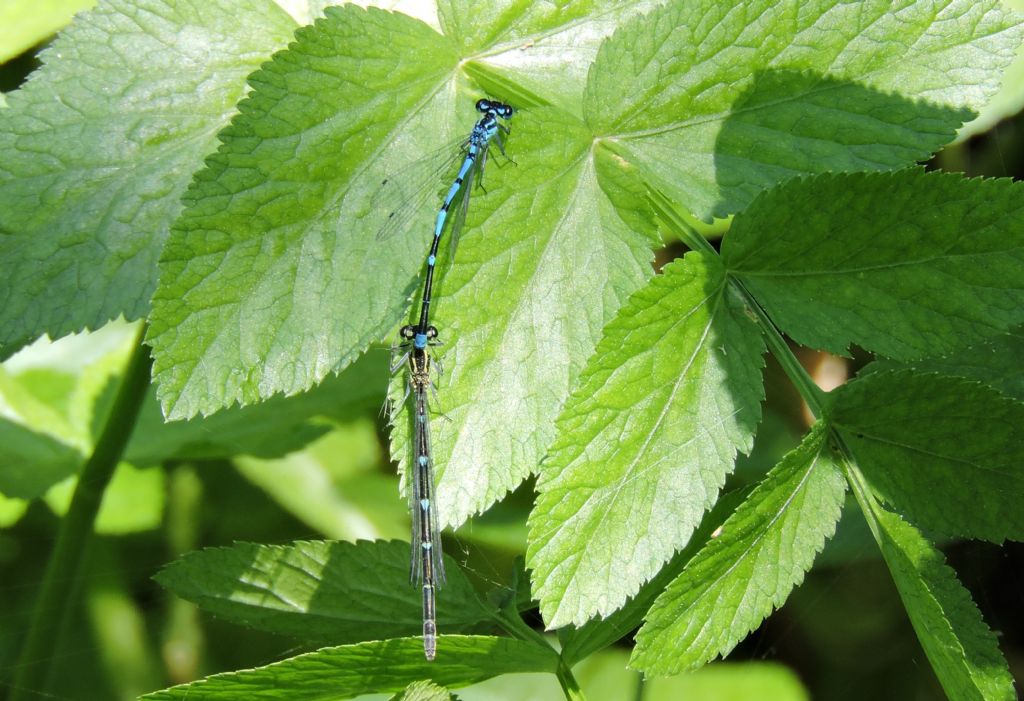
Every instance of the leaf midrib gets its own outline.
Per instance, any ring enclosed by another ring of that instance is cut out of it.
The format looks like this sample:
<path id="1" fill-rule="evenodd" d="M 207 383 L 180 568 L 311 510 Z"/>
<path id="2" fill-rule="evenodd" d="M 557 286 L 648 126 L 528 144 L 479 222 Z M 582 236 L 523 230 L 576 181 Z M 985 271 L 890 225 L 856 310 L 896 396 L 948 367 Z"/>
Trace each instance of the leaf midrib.
<path id="1" fill-rule="evenodd" d="M 667 415 L 676 394 L 684 383 L 684 378 L 688 379 L 687 372 L 692 366 L 703 347 L 710 329 L 714 322 L 718 306 L 716 302 L 709 310 L 709 316 L 700 340 L 695 346 L 694 350 L 673 386 L 671 393 L 664 403 L 664 407 L 649 432 L 643 444 L 622 474 L 631 476 L 625 480 L 619 481 L 613 492 L 601 494 L 600 502 L 610 500 L 608 508 L 602 510 L 597 521 L 591 530 L 598 531 L 611 512 L 611 506 L 619 497 L 624 486 L 632 480 L 632 472 Z M 676 327 L 698 311 L 710 300 L 716 296 L 721 300 L 725 288 L 723 284 L 717 289 L 694 306 L 688 314 L 675 322 L 669 330 Z M 574 580 L 584 558 L 581 552 L 572 562 L 569 580 Z M 599 490 L 594 490 L 581 507 L 580 511 L 585 509 Z M 552 618 L 556 620 L 564 607 L 560 603 L 566 600 L 562 598 Z M 599 502 L 594 508 L 600 507 Z"/>
<path id="2" fill-rule="evenodd" d="M 787 511 L 795 498 L 805 487 L 821 458 L 821 446 L 819 446 L 813 459 L 798 483 L 784 502 L 776 511 L 771 520 L 742 551 L 734 560 L 731 565 L 712 581 L 702 588 L 703 592 L 689 602 L 684 611 L 691 610 L 723 580 L 733 573 L 750 554 L 767 536 L 769 532 Z M 738 620 L 734 612 L 730 627 Z M 702 628 L 701 633 L 711 622 L 710 618 Z M 661 630 L 668 630 L 672 626 L 665 626 Z M 755 498 L 757 494 L 752 494 L 750 498 Z M 728 521 L 723 527 L 728 528 Z M 772 602 L 774 607 L 775 602 L 773 597 Z"/>

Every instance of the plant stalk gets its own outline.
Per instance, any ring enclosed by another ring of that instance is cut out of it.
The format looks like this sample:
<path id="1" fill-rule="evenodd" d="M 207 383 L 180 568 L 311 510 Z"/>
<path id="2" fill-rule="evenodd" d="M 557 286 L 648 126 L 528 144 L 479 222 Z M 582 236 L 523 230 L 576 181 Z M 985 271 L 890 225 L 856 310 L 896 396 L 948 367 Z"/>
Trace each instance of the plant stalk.
<path id="1" fill-rule="evenodd" d="M 779 363 L 815 417 L 821 416 L 825 394 L 815 383 L 797 359 L 783 337 L 767 314 L 737 277 L 728 275 L 728 283 L 742 298 L 745 305 L 756 317 L 770 351 Z M 690 225 L 679 213 L 671 202 L 656 190 L 652 189 L 649 193 L 649 200 L 660 217 L 673 228 L 680 239 L 689 249 L 709 255 L 720 256 L 713 246 Z"/>
<path id="2" fill-rule="evenodd" d="M 773 322 L 738 278 L 730 277 L 730 284 L 741 295 L 746 306 L 756 317 L 770 351 L 793 384 L 815 418 L 821 418 L 826 393 L 819 388 L 798 360 Z"/>
<path id="3" fill-rule="evenodd" d="M 568 701 L 586 701 L 586 698 L 577 681 L 565 661 L 560 658 L 556 676 Z"/>
<path id="4" fill-rule="evenodd" d="M 514 637 L 526 641 L 533 642 L 541 646 L 550 647 L 550 645 L 543 635 L 535 630 L 525 623 L 514 608 L 514 601 L 510 608 L 506 608 L 501 610 L 495 620 L 501 628 Z"/>
<path id="5" fill-rule="evenodd" d="M 500 627 L 514 637 L 546 647 L 551 647 L 543 635 L 526 624 L 519 615 L 513 600 L 510 605 L 502 609 L 496 619 Z M 586 698 L 571 670 L 560 655 L 555 674 L 566 698 L 570 701 L 586 701 Z"/>
<path id="6" fill-rule="evenodd" d="M 27 636 L 18 661 L 9 701 L 30 701 L 49 696 L 47 691 L 59 639 L 78 600 L 79 588 L 87 547 L 93 532 L 93 525 L 105 492 L 134 427 L 149 384 L 151 365 L 149 349 L 142 343 L 147 325 L 142 324 L 122 382 L 106 423 L 92 454 L 82 469 L 68 510 L 61 522 L 55 545 L 48 564 L 33 611 Z"/>

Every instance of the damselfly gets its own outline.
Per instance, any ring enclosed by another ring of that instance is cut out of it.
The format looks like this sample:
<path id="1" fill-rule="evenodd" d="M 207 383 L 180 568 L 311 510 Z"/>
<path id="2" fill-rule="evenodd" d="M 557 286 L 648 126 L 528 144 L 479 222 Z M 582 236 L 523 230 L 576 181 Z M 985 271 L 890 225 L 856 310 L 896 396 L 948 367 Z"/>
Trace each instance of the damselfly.
<path id="1" fill-rule="evenodd" d="M 410 324 L 401 328 L 400 335 L 404 342 L 398 348 L 406 348 L 406 353 L 396 362 L 392 362 L 392 373 L 408 363 L 408 386 L 406 397 L 413 396 L 413 465 L 406 478 L 410 481 L 410 509 L 412 516 L 412 554 L 409 580 L 422 585 L 423 642 L 426 659 L 433 660 L 436 652 L 436 590 L 445 582 L 440 529 L 434 501 L 434 478 L 430 436 L 428 395 L 436 391 L 430 380 L 434 365 L 428 347 L 437 343 L 437 330 L 432 326 L 425 328 L 423 346 L 417 345 L 418 330 Z"/>
<path id="2" fill-rule="evenodd" d="M 458 215 L 451 225 L 452 249 L 466 217 L 471 189 L 462 187 L 465 182 L 475 177 L 479 184 L 488 157 L 490 142 L 494 141 L 504 157 L 504 137 L 510 129 L 499 121 L 510 119 L 514 111 L 508 104 L 481 98 L 476 104 L 476 110 L 482 114 L 465 142 L 462 164 L 444 199 L 436 217 L 434 235 L 426 261 L 426 271 L 419 320 L 417 324 L 402 327 L 400 334 L 406 353 L 392 368 L 392 373 L 408 361 L 409 384 L 406 396 L 412 395 L 414 411 L 413 424 L 413 463 L 411 472 L 410 507 L 412 515 L 412 558 L 410 579 L 422 585 L 424 653 L 427 659 L 433 660 L 436 650 L 436 629 L 435 592 L 444 581 L 444 573 L 438 516 L 434 499 L 434 481 L 428 411 L 428 395 L 435 390 L 431 382 L 432 360 L 428 347 L 437 344 L 437 329 L 429 324 L 429 313 L 437 255 L 450 208 L 461 192 L 462 197 Z M 393 221 L 378 236 L 394 229 Z"/>
<path id="3" fill-rule="evenodd" d="M 425 332 L 429 325 L 429 312 L 432 296 L 435 269 L 440 243 L 451 207 L 461 193 L 461 201 L 457 215 L 451 226 L 451 243 L 453 251 L 466 216 L 471 192 L 469 188 L 462 188 L 465 182 L 474 178 L 479 185 L 487 162 L 490 143 L 495 142 L 504 157 L 504 137 L 510 132 L 509 127 L 499 121 L 511 119 L 514 109 L 505 103 L 487 99 L 479 99 L 474 107 L 483 115 L 475 124 L 469 136 L 462 144 L 463 157 L 459 170 L 444 199 L 435 219 L 434 235 L 426 260 L 426 269 L 419 321 L 416 325 L 416 335 L 413 340 L 416 347 L 423 348 L 426 342 Z M 378 234 L 378 238 L 385 238 L 403 227 L 400 223 L 401 219 L 396 213 L 391 213 L 388 221 Z M 414 203 L 418 198 L 411 198 L 408 202 Z"/>
<path id="4" fill-rule="evenodd" d="M 463 182 L 475 176 L 479 185 L 486 164 L 490 142 L 494 140 L 502 154 L 506 157 L 503 137 L 509 133 L 509 127 L 497 121 L 510 119 L 514 111 L 508 104 L 481 98 L 476 104 L 476 109 L 483 115 L 474 126 L 469 137 L 465 157 L 457 175 L 448 192 L 436 217 L 434 235 L 426 262 L 426 270 L 418 329 L 418 333 L 422 335 L 429 326 L 429 308 L 431 302 L 434 272 L 439 245 L 450 207 L 462 190 L 462 200 L 458 216 L 452 226 L 451 238 L 453 248 L 457 240 L 458 234 L 464 221 L 470 197 L 469 188 L 462 189 Z"/>

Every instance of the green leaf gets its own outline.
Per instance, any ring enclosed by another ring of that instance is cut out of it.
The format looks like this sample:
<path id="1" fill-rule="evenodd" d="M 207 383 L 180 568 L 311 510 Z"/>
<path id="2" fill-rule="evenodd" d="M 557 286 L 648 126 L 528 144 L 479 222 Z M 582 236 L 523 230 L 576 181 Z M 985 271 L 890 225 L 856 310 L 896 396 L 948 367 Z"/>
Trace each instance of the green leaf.
<path id="1" fill-rule="evenodd" d="M 278 457 L 296 451 L 325 434 L 331 427 L 308 423 L 310 416 L 298 406 L 290 407 L 287 401 L 301 397 L 278 398 L 282 401 L 226 410 L 210 417 L 199 417 L 186 421 L 164 422 L 154 390 L 148 394 L 140 414 L 140 418 L 125 453 L 126 459 L 138 465 L 157 465 L 166 460 L 210 460 L 241 455 L 253 455 L 268 458 Z M 279 421 L 274 421 L 274 408 L 285 410 Z"/>
<path id="2" fill-rule="evenodd" d="M 297 393 L 353 361 L 370 342 L 380 338 L 399 316 L 401 297 L 374 293 L 373 279 L 395 291 L 406 288 L 421 261 L 402 252 L 403 237 L 377 242 L 369 225 L 353 226 L 372 207 L 370 188 L 406 159 L 394 152 L 393 132 L 405 126 L 415 106 L 429 97 L 456 58 L 447 43 L 427 26 L 403 16 L 348 6 L 328 9 L 327 18 L 297 32 L 297 41 L 249 79 L 255 92 L 239 106 L 240 114 L 221 135 L 223 143 L 186 195 L 186 209 L 165 249 L 150 333 L 155 358 L 154 373 L 166 415 L 175 419 L 210 412 L 238 401 L 248 404 L 277 392 Z M 323 306 L 335 300 L 345 300 L 348 311 L 332 313 Z M 425 128 L 417 121 L 421 142 Z"/>
<path id="3" fill-rule="evenodd" d="M 344 699 L 366 693 L 400 691 L 414 681 L 429 679 L 442 686 L 460 687 L 506 673 L 535 672 L 554 673 L 558 659 L 553 650 L 534 643 L 504 638 L 477 636 L 440 636 L 437 657 L 432 663 L 423 659 L 421 638 L 404 638 L 327 648 L 255 669 L 215 675 L 202 680 L 146 695 L 139 698 L 154 701 L 184 700 L 291 699 Z"/>
<path id="4" fill-rule="evenodd" d="M 557 423 L 559 435 L 538 479 L 538 499 L 530 520 L 529 565 L 545 622 L 552 628 L 612 613 L 661 568 L 677 549 L 684 547 L 705 511 L 713 505 L 738 450 L 749 451 L 760 413 L 763 342 L 757 329 L 728 289 L 718 258 L 691 252 L 638 291 L 610 324 Z"/>
<path id="5" fill-rule="evenodd" d="M 525 103 L 554 105 L 578 115 L 581 96 L 586 85 L 587 73 L 603 40 L 626 20 L 659 6 L 656 0 L 625 2 L 618 0 L 593 0 L 583 3 L 533 3 L 514 0 L 492 0 L 482 12 L 480 4 L 465 0 L 442 0 L 436 4 L 441 25 L 466 58 L 465 69 L 483 88 L 512 100 L 515 107 L 523 107 Z"/>
<path id="6" fill-rule="evenodd" d="M 802 344 L 843 354 L 851 342 L 888 357 L 910 359 L 951 352 L 981 338 L 997 336 L 1024 320 L 1024 185 L 1008 180 L 965 179 L 958 175 L 910 170 L 896 173 L 828 176 L 789 183 L 757 199 L 745 212 L 737 216 L 722 251 L 727 266 L 759 300 L 782 330 Z"/>
<path id="7" fill-rule="evenodd" d="M 153 331 L 157 375 L 165 408 L 175 417 L 307 387 L 387 333 L 404 311 L 428 242 L 420 226 L 381 242 L 375 235 L 387 220 L 388 209 L 375 206 L 382 179 L 409 182 L 403 174 L 441 143 L 467 134 L 473 121 L 472 102 L 480 91 L 465 95 L 465 71 L 493 86 L 503 61 L 523 67 L 522 86 L 546 86 L 546 96 L 565 86 L 564 51 L 558 51 L 559 75 L 530 76 L 527 72 L 556 58 L 542 47 L 567 41 L 563 33 L 582 34 L 591 48 L 615 17 L 634 9 L 623 5 L 591 20 L 568 12 L 545 19 L 565 23 L 554 28 L 528 21 L 538 34 L 524 37 L 522 24 L 506 25 L 509 14 L 478 13 L 501 26 L 492 51 L 459 61 L 450 43 L 407 19 L 347 8 L 299 35 L 296 44 L 254 79 L 255 94 L 230 132 L 217 162 L 194 192 L 196 201 L 180 222 L 182 243 L 173 257 L 185 259 L 211 251 L 209 261 L 166 265 L 167 290 L 157 293 Z M 444 523 L 456 524 L 491 505 L 533 471 L 553 435 L 552 420 L 610 313 L 649 273 L 649 244 L 623 226 L 600 191 L 588 158 L 589 135 L 564 112 L 526 110 L 515 121 L 508 154 L 531 155 L 519 168 L 489 167 L 483 191 L 474 197 L 458 260 L 490 261 L 451 270 L 440 282 L 434 308 L 445 317 L 455 308 L 467 313 L 442 325 L 443 340 L 458 352 L 458 394 L 441 388 L 441 409 L 453 419 L 435 432 L 438 510 Z M 305 101 L 294 107 L 267 83 L 288 82 L 291 94 L 314 92 L 317 107 L 335 116 L 305 115 Z M 604 227 L 599 242 L 588 247 L 589 271 L 580 267 L 580 226 Z M 580 295 L 562 285 L 574 277 L 591 287 L 612 285 L 582 308 Z M 263 137 L 258 148 L 261 185 L 250 185 L 254 169 L 245 135 L 254 131 Z M 273 218 L 270 226 L 253 222 L 257 202 L 272 199 L 280 208 L 259 213 Z M 475 305 L 485 276 L 506 291 L 501 298 L 487 292 L 484 306 Z M 233 243 L 220 259 L 208 230 L 228 232 Z M 532 204 L 567 214 L 544 222 L 539 236 Z M 332 53 L 332 68 L 309 55 L 338 40 L 344 47 Z M 266 275 L 250 263 L 255 250 L 268 251 Z M 437 200 L 416 210 L 414 221 L 432 220 Z M 198 277 L 178 274 L 184 268 L 212 271 L 197 288 Z M 218 195 L 239 189 L 238 181 L 248 187 L 246 200 Z M 287 271 L 292 260 L 303 262 L 301 280 Z M 540 339 L 542 321 L 562 336 Z M 539 343 L 552 351 L 543 363 L 535 361 Z M 453 287 L 461 293 L 454 301 L 442 295 Z M 404 455 L 399 432 L 393 453 Z M 534 380 L 552 391 L 530 391 Z M 285 122 L 299 126 L 280 137 Z M 296 153 L 296 142 L 316 144 Z M 368 96 L 392 96 L 364 104 Z M 295 185 L 286 197 L 282 181 Z M 480 457 L 503 454 L 500 462 Z M 483 74 L 480 64 L 495 60 Z M 532 377 L 517 377 L 527 367 Z"/>
<path id="8" fill-rule="evenodd" d="M 573 665 L 589 657 L 595 652 L 621 639 L 640 626 L 647 612 L 656 599 L 672 581 L 682 573 L 687 562 L 713 537 L 713 533 L 744 499 L 750 490 L 745 488 L 724 492 L 711 510 L 705 516 L 691 538 L 689 543 L 670 560 L 655 577 L 642 586 L 638 593 L 619 609 L 606 618 L 590 620 L 580 628 L 566 627 L 558 630 L 561 644 L 561 655 L 566 664 Z"/>
<path id="9" fill-rule="evenodd" d="M 698 553 L 651 607 L 629 664 L 649 675 L 672 675 L 699 667 L 719 656 L 724 657 L 788 597 L 793 587 L 800 583 L 839 521 L 847 485 L 827 443 L 825 426 L 817 424 L 800 445 L 773 468 L 738 510 L 723 524 L 720 534 Z"/>
<path id="10" fill-rule="evenodd" d="M 738 3 L 701 0 L 671 2 L 647 16 L 636 18 L 604 44 L 590 73 L 585 110 L 588 123 L 601 137 L 598 148 L 607 148 L 640 170 L 644 179 L 704 220 L 740 211 L 757 192 L 794 175 L 837 171 L 890 170 L 924 158 L 953 138 L 955 131 L 998 87 L 999 73 L 1012 59 L 1022 35 L 1018 19 L 1001 9 L 997 0 L 940 0 L 924 3 L 850 3 L 838 0 L 755 0 Z"/>
<path id="11" fill-rule="evenodd" d="M 309 423 L 315 417 L 328 417 L 340 421 L 349 421 L 381 406 L 384 400 L 384 383 L 388 377 L 387 354 L 376 348 L 337 376 L 330 376 L 310 391 L 290 397 L 277 396 L 255 405 L 229 408 L 208 417 L 195 417 L 189 420 L 165 422 L 154 394 L 146 400 L 125 454 L 125 459 L 139 465 L 159 464 L 166 460 L 207 460 L 245 455 L 263 458 L 277 458 L 299 449 L 326 433 L 328 425 Z"/>
<path id="12" fill-rule="evenodd" d="M 254 92 L 188 198 L 190 205 L 169 245 L 151 326 L 162 402 L 170 415 L 180 417 L 307 388 L 340 367 L 400 322 L 429 238 L 418 225 L 382 242 L 375 236 L 392 212 L 375 198 L 383 180 L 409 185 L 403 171 L 419 172 L 424 155 L 466 134 L 473 120 L 472 101 L 482 90 L 519 99 L 507 150 L 519 167 L 491 167 L 472 205 L 454 266 L 440 275 L 433 308 L 445 342 L 442 359 L 455 371 L 441 382 L 440 409 L 453 420 L 437 427 L 434 446 L 438 475 L 438 506 L 443 522 L 455 525 L 492 504 L 534 471 L 554 437 L 554 421 L 604 325 L 649 276 L 653 230 L 641 197 L 646 174 L 607 148 L 596 148 L 594 130 L 571 115 L 579 110 L 573 76 L 585 62 L 565 68 L 563 50 L 551 54 L 551 46 L 589 46 L 620 24 L 632 5 L 590 5 L 592 12 L 519 3 L 468 18 L 458 8 L 441 10 L 463 24 L 443 25 L 452 37 L 441 37 L 412 20 L 349 8 L 333 11 L 253 79 Z M 914 140 L 901 130 L 892 135 L 893 163 L 904 164 L 951 135 L 962 116 L 957 114 L 928 132 L 928 147 L 907 151 L 903 144 Z M 985 38 L 978 34 L 979 67 L 997 63 L 1007 37 Z M 862 151 L 879 136 L 864 120 L 846 129 Z M 912 115 L 892 109 L 891 99 L 876 111 L 913 126 L 912 116 L 936 109 L 916 104 Z M 435 216 L 428 196 L 411 221 L 427 222 Z M 405 459 L 402 421 L 392 451 Z M 972 82 L 995 71 L 983 68 L 966 72 Z M 426 185 L 440 192 L 449 184 L 438 175 Z M 888 56 L 899 79 L 902 63 Z M 533 108 L 544 101 L 562 109 Z M 602 93 L 598 102 L 620 99 Z M 933 28 L 941 36 L 948 22 Z"/>
<path id="13" fill-rule="evenodd" d="M 28 509 L 28 502 L 24 500 L 8 498 L 0 493 L 0 528 L 8 528 L 17 523 Z"/>
<path id="14" fill-rule="evenodd" d="M 590 699 L 636 699 L 644 701 L 677 701 L 690 699 L 705 701 L 808 701 L 810 697 L 796 673 L 781 664 L 761 662 L 721 663 L 706 666 L 692 673 L 669 677 L 646 678 L 640 683 L 636 672 L 628 669 L 629 651 L 622 647 L 613 647 L 591 656 L 574 667 L 573 673 Z M 556 695 L 512 696 L 508 700 L 524 698 L 536 699 L 561 698 Z M 642 687 L 642 693 L 638 695 L 637 689 Z"/>
<path id="15" fill-rule="evenodd" d="M 69 23 L 76 12 L 89 8 L 96 4 L 96 0 L 6 0 L 0 7 L 0 63 L 6 62 L 45 40 Z"/>
<path id="16" fill-rule="evenodd" d="M 19 424 L 0 417 L 0 494 L 15 498 L 30 499 L 39 497 L 55 484 L 76 473 L 84 461 L 84 457 L 72 447 L 43 433 L 38 433 Z M 0 387 L 4 384 L 5 377 L 0 374 Z"/>
<path id="17" fill-rule="evenodd" d="M 213 147 L 217 130 L 225 123 L 245 89 L 244 77 L 290 38 L 294 23 L 270 0 L 240 0 L 169 4 L 160 0 L 105 0 L 98 9 L 81 14 L 40 57 L 44 64 L 20 90 L 10 93 L 0 124 L 0 297 L 0 354 L 7 355 L 44 332 L 55 338 L 83 328 L 97 328 L 121 314 L 132 320 L 146 314 L 156 279 L 156 260 L 191 174 Z"/>
<path id="18" fill-rule="evenodd" d="M 273 0 L 292 17 L 299 26 L 310 24 L 324 15 L 326 8 L 338 4 L 337 0 Z M 387 2 L 383 1 L 368 3 L 380 7 L 393 10 L 395 6 L 401 4 L 403 0 L 392 0 Z M 414 14 L 410 10 L 407 14 Z M 409 8 L 411 10 L 420 8 Z"/>
<path id="19" fill-rule="evenodd" d="M 1024 423 L 1024 405 L 986 386 L 965 379 L 901 371 L 869 374 L 840 387 L 832 394 L 827 416 L 830 423 L 840 431 L 876 495 L 922 527 L 951 535 L 986 539 L 998 543 L 1007 538 L 1024 540 L 1024 449 L 1019 433 Z"/>
<path id="20" fill-rule="evenodd" d="M 555 418 L 606 323 L 626 298 L 650 273 L 650 240 L 631 231 L 619 217 L 594 175 L 586 134 L 577 120 L 555 111 L 536 109 L 516 124 L 509 152 L 528 154 L 531 166 L 488 170 L 486 196 L 474 197 L 467 224 L 480 227 L 463 233 L 456 260 L 440 284 L 440 294 L 433 306 L 436 318 L 447 320 L 440 355 L 444 366 L 455 369 L 438 381 L 438 409 L 449 419 L 434 423 L 433 445 L 438 473 L 438 509 L 443 522 L 454 525 L 493 504 L 534 472 L 555 436 Z M 409 462 L 408 421 L 398 420 L 391 453 L 398 456 L 404 473 Z M 563 211 L 563 217 L 536 218 L 533 211 Z M 404 394 L 400 375 L 391 389 L 396 401 Z M 592 232 L 585 246 L 579 240 L 582 231 Z M 602 290 L 589 299 L 582 290 Z"/>
<path id="21" fill-rule="evenodd" d="M 644 701 L 678 701 L 682 699 L 713 699 L 719 701 L 809 701 L 811 697 L 794 671 L 780 664 L 761 662 L 746 662 L 741 664 L 717 664 L 704 667 L 694 673 L 672 677 L 655 678 L 644 682 Z"/>
<path id="22" fill-rule="evenodd" d="M 409 584 L 409 544 L 401 541 L 362 541 L 358 543 L 312 541 L 283 546 L 269 546 L 240 543 L 228 548 L 214 548 L 190 553 L 166 567 L 155 577 L 160 584 L 218 616 L 249 627 L 320 642 L 352 642 L 417 634 L 422 630 L 421 591 Z M 468 631 L 497 613 L 481 601 L 455 561 L 445 557 L 447 581 L 437 597 L 437 618 L 441 631 Z"/>
<path id="23" fill-rule="evenodd" d="M 996 637 L 985 623 L 969 594 L 959 582 L 953 570 L 946 565 L 942 554 L 923 537 L 919 531 L 898 516 L 875 505 L 872 509 L 878 527 L 877 538 L 916 633 L 950 701 L 1008 701 L 1017 698 L 1006 662 L 998 647 Z"/>
<path id="24" fill-rule="evenodd" d="M 251 78 L 254 91 L 232 126 L 221 135 L 224 143 L 185 198 L 189 207 L 177 224 L 164 258 L 151 331 L 162 401 L 169 416 L 183 417 L 210 412 L 237 401 L 248 404 L 277 392 L 297 393 L 352 361 L 369 343 L 384 336 L 401 317 L 428 242 L 421 227 L 410 227 L 382 242 L 375 236 L 392 212 L 375 197 L 383 181 L 402 180 L 402 172 L 445 143 L 464 138 L 473 123 L 473 99 L 464 94 L 466 71 L 487 71 L 492 77 L 504 71 L 500 61 L 530 53 L 518 48 L 532 39 L 505 15 L 479 14 L 506 23 L 480 55 L 459 56 L 452 40 L 403 15 L 346 7 L 328 9 L 326 19 L 297 33 L 297 41 Z M 575 13 L 552 13 L 540 22 L 520 4 L 513 8 L 545 45 L 597 25 L 581 44 L 593 51 L 609 18 L 574 23 Z M 437 202 L 424 202 L 409 212 L 415 222 L 432 218 Z M 609 14 L 613 18 L 630 10 L 618 9 Z M 325 314 L 325 303 L 338 308 Z"/>
<path id="25" fill-rule="evenodd" d="M 941 357 L 921 359 L 908 366 L 898 362 L 883 359 L 870 364 L 860 371 L 861 376 L 872 372 L 896 370 L 907 367 L 918 373 L 933 373 L 973 379 L 988 385 L 1019 401 L 1024 401 L 1024 329 L 1018 328 L 1008 334 L 995 337 L 987 341 L 969 346 L 960 351 Z"/>
<path id="26" fill-rule="evenodd" d="M 983 133 L 994 127 L 999 121 L 1012 117 L 1024 108 L 1024 92 L 1019 88 L 1024 82 L 1024 42 L 1018 45 L 1014 60 L 1004 73 L 1000 89 L 986 104 L 980 111 L 978 117 L 967 124 L 960 130 L 957 141 L 962 142 L 972 137 Z M 1024 0 L 1003 0 L 1003 4 L 1017 13 L 1018 17 L 1024 14 Z"/>
<path id="27" fill-rule="evenodd" d="M 446 689 L 428 681 L 419 681 L 411 684 L 403 691 L 391 697 L 388 701 L 458 701 L 457 697 Z"/>

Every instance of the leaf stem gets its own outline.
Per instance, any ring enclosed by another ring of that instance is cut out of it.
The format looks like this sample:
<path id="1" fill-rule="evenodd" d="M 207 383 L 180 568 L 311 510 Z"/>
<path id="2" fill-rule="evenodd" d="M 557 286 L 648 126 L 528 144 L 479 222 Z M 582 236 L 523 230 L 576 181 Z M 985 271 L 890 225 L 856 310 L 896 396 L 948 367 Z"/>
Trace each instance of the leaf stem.
<path id="1" fill-rule="evenodd" d="M 880 526 L 875 514 L 874 508 L 877 504 L 864 476 L 856 462 L 851 452 L 843 440 L 841 435 L 833 427 L 830 438 L 838 447 L 843 458 L 845 474 L 864 517 L 877 543 L 881 545 L 882 541 Z"/>
<path id="2" fill-rule="evenodd" d="M 718 256 L 716 249 L 690 224 L 687 217 L 680 212 L 671 201 L 655 188 L 648 188 L 648 200 L 659 217 L 674 230 L 674 232 L 685 245 L 692 250 Z"/>
<path id="3" fill-rule="evenodd" d="M 559 663 L 556 671 L 556 675 L 566 698 L 570 701 L 586 701 L 586 698 L 572 672 L 563 659 L 559 658 Z"/>
<path id="4" fill-rule="evenodd" d="M 501 628 L 514 637 L 549 648 L 551 647 L 543 635 L 524 622 L 516 609 L 514 597 L 509 604 L 501 608 L 495 619 Z M 566 698 L 572 701 L 586 701 L 586 698 L 565 659 L 559 655 L 555 674 Z"/>
<path id="5" fill-rule="evenodd" d="M 800 363 L 783 337 L 768 315 L 739 279 L 730 276 L 729 283 L 742 298 L 745 305 L 756 317 L 769 349 L 793 384 L 813 415 L 818 419 L 822 415 L 825 393 L 816 384 Z"/>
<path id="6" fill-rule="evenodd" d="M 500 627 L 514 637 L 522 640 L 536 643 L 550 649 L 550 645 L 543 635 L 532 628 L 525 623 L 514 608 L 514 601 L 510 607 L 501 609 L 499 613 L 495 618 Z"/>
<path id="7" fill-rule="evenodd" d="M 46 696 L 57 644 L 76 602 L 88 543 L 93 531 L 93 525 L 105 492 L 134 427 L 149 384 L 151 365 L 149 350 L 142 342 L 147 328 L 141 323 L 134 349 L 106 423 L 92 454 L 82 469 L 68 511 L 62 520 L 33 611 L 28 634 L 20 655 L 9 701 L 22 701 Z"/>
<path id="8" fill-rule="evenodd" d="M 821 416 L 825 394 L 814 382 L 800 363 L 770 318 L 739 279 L 733 276 L 728 276 L 729 283 L 758 321 L 770 350 L 785 372 L 815 417 Z M 671 201 L 653 187 L 648 192 L 649 201 L 657 213 L 675 232 L 683 243 L 692 250 L 715 256 L 720 256 L 712 245 L 694 229 L 692 225 L 680 213 Z"/>

